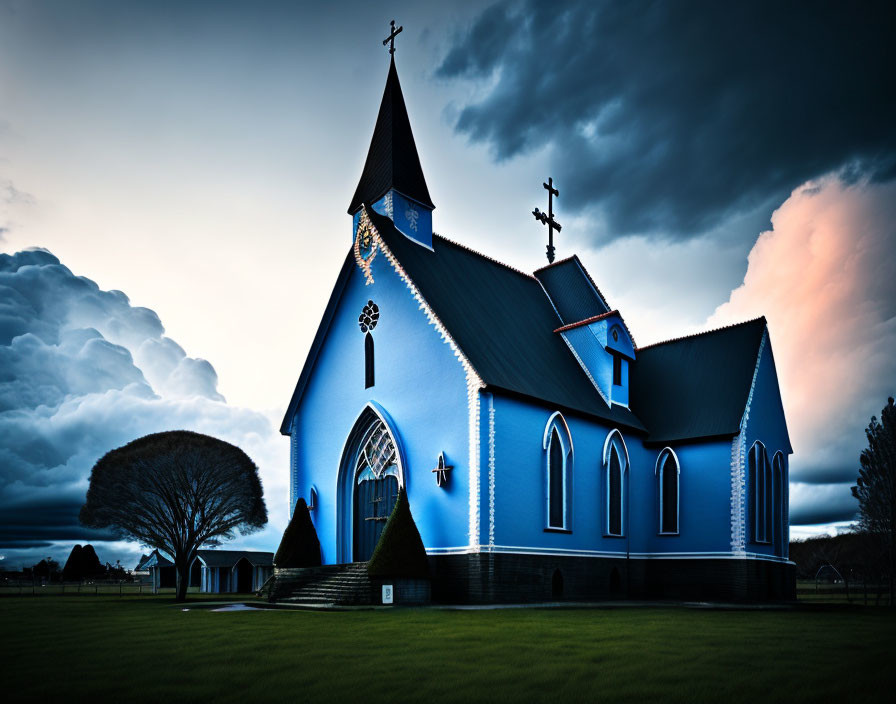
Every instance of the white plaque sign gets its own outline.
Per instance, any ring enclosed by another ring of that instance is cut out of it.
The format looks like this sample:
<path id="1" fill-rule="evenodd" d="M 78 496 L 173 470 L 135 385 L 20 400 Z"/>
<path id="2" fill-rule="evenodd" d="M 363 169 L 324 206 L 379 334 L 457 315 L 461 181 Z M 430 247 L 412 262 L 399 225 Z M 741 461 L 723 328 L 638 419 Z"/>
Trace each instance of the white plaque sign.
<path id="1" fill-rule="evenodd" d="M 393 585 L 389 584 L 384 584 L 382 587 L 382 604 L 393 604 Z"/>

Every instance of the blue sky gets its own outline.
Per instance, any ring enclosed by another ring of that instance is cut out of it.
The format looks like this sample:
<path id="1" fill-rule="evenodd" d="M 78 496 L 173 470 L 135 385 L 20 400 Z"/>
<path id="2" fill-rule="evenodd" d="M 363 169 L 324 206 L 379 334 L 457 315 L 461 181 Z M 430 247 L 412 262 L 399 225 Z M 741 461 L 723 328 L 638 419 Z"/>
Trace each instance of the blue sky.
<path id="1" fill-rule="evenodd" d="M 643 344 L 764 313 L 768 318 L 794 442 L 792 506 L 796 523 L 826 527 L 849 520 L 853 505 L 847 491 L 863 444 L 862 428 L 896 388 L 896 367 L 883 351 L 896 337 L 893 246 L 896 100 L 893 86 L 892 7 L 869 2 L 856 9 L 840 3 L 334 3 L 0 2 L 0 251 L 47 247 L 70 274 L 45 259 L 40 266 L 53 285 L 27 280 L 7 261 L 6 286 L 28 295 L 34 311 L 16 312 L 25 332 L 43 331 L 59 394 L 39 408 L 27 387 L 45 371 L 28 365 L 10 336 L 5 353 L 17 369 L 0 420 L 30 418 L 52 447 L 65 447 L 66 418 L 97 429 L 121 403 L 139 420 L 108 432 L 95 431 L 81 448 L 5 471 L 2 498 L 14 519 L 4 528 L 0 552 L 15 560 L 63 551 L 80 532 L 42 531 L 40 544 L 14 543 L 40 522 L 41 507 L 75 505 L 96 454 L 160 426 L 166 415 L 252 447 L 263 474 L 273 526 L 250 545 L 272 548 L 286 518 L 286 443 L 274 434 L 351 237 L 346 208 L 362 168 L 389 59 L 381 43 L 391 18 L 404 26 L 395 55 L 422 163 L 435 204 L 435 230 L 528 271 L 543 264 L 544 233 L 530 212 L 544 206 L 541 182 L 550 174 L 560 188 L 558 256 L 577 252 Z M 98 342 L 66 337 L 71 318 L 45 319 L 43 312 L 61 304 L 111 346 L 129 350 L 132 360 L 100 387 L 84 385 L 72 365 Z M 88 292 L 77 307 L 69 299 L 77 275 L 96 281 L 97 291 L 123 291 L 127 301 Z M 6 452 L 28 455 L 8 433 Z M 125 556 L 130 548 L 115 544 L 107 552 Z"/>

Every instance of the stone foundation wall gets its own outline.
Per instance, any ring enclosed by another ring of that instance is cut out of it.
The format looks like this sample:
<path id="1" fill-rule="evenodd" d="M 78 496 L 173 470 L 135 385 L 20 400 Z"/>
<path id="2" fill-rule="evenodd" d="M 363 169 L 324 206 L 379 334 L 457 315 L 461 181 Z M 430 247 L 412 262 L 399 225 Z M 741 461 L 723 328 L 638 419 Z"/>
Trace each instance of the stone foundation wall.
<path id="1" fill-rule="evenodd" d="M 494 603 L 564 601 L 592 601 L 628 598 L 733 601 L 735 602 L 795 600 L 795 569 L 793 565 L 758 560 L 736 559 L 636 559 L 489 553 L 475 553 L 460 555 L 430 556 L 433 601 L 444 603 Z"/>

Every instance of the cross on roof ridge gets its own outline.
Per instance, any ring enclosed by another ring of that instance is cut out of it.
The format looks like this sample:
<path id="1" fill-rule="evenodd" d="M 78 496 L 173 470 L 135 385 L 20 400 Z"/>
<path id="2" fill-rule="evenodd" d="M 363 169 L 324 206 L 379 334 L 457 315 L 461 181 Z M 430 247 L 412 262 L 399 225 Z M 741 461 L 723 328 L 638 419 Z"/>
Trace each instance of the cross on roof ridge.
<path id="1" fill-rule="evenodd" d="M 383 45 L 385 46 L 389 43 L 389 54 L 393 56 L 395 51 L 394 44 L 394 40 L 397 35 L 402 32 L 404 26 L 399 26 L 397 30 L 395 28 L 395 23 L 394 18 L 390 23 L 390 27 L 391 29 L 389 37 L 383 40 Z"/>
<path id="2" fill-rule="evenodd" d="M 532 212 L 535 218 L 549 227 L 549 242 L 546 249 L 546 252 L 549 263 L 553 263 L 554 259 L 555 248 L 553 244 L 553 232 L 556 227 L 558 233 L 562 229 L 560 224 L 556 222 L 553 215 L 552 200 L 554 196 L 559 196 L 559 190 L 554 187 L 552 177 L 549 177 L 548 182 L 543 183 L 543 187 L 548 191 L 549 199 L 548 213 L 543 213 L 536 207 Z"/>

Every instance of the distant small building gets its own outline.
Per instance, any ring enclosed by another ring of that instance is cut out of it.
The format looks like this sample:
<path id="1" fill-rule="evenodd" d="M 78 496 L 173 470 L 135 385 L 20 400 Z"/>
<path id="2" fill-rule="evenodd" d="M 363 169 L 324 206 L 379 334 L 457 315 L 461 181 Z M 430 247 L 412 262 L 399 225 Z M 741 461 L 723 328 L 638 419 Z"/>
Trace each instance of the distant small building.
<path id="1" fill-rule="evenodd" d="M 198 587 L 201 593 L 250 593 L 258 590 L 273 573 L 273 553 L 235 550 L 220 550 L 206 549 L 199 551 L 190 568 L 189 575 L 189 587 Z M 151 585 L 154 593 L 161 589 L 176 588 L 177 578 L 174 563 L 157 550 L 153 550 L 149 555 L 143 555 L 134 570 L 134 576 L 142 583 Z"/>
<path id="2" fill-rule="evenodd" d="M 149 583 L 150 579 L 150 574 L 149 570 L 146 566 L 146 562 L 150 559 L 151 555 L 142 555 L 132 572 L 132 576 L 135 581 L 141 583 Z"/>
<path id="3" fill-rule="evenodd" d="M 143 556 L 135 569 L 135 574 L 139 575 L 144 574 L 148 574 L 148 582 L 152 585 L 152 589 L 154 593 L 160 589 L 176 587 L 176 571 L 173 563 L 165 557 L 157 550 L 153 550 L 148 556 Z"/>
<path id="4" fill-rule="evenodd" d="M 246 593 L 257 591 L 273 573 L 273 553 L 232 550 L 199 550 L 191 568 L 191 586 L 195 586 L 194 579 L 198 569 L 198 585 L 202 593 L 225 593 L 229 592 Z"/>

